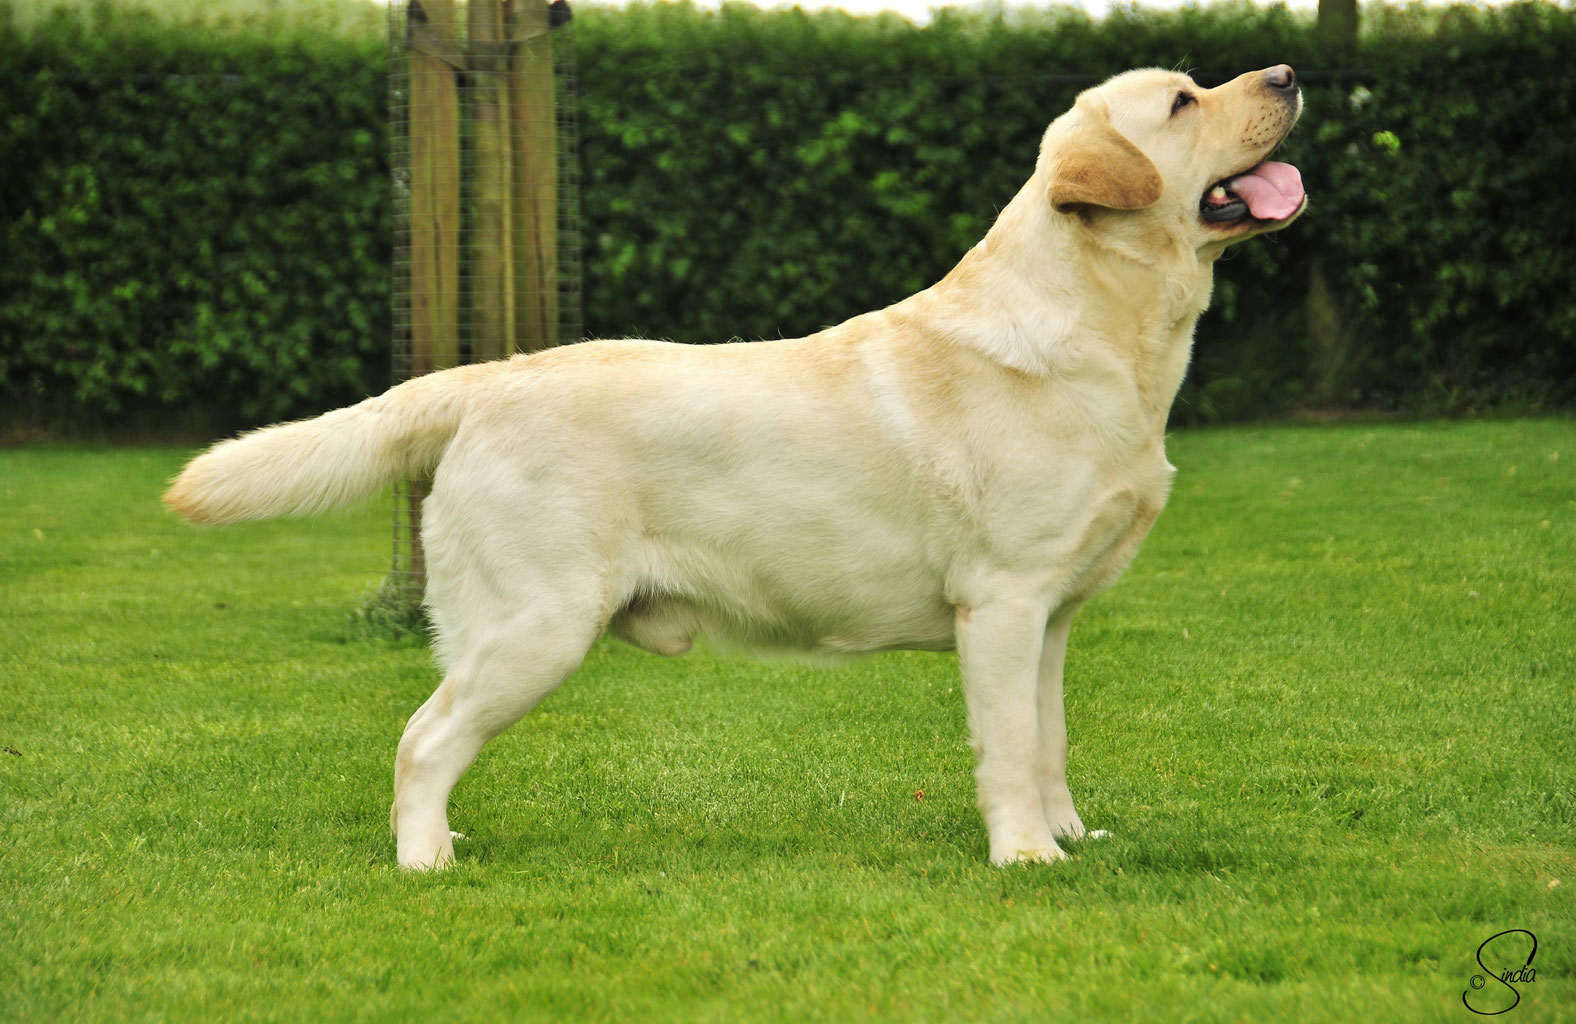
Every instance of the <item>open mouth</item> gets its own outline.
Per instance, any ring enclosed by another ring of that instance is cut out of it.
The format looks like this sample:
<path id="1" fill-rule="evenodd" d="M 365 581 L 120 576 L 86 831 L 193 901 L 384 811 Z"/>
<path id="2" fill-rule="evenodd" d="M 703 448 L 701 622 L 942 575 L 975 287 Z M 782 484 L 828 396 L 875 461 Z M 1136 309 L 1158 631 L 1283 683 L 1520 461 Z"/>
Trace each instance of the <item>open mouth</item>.
<path id="1" fill-rule="evenodd" d="M 1205 192 L 1200 204 L 1200 213 L 1203 220 L 1216 224 L 1230 224 L 1249 219 L 1268 222 L 1285 221 L 1301 209 L 1305 199 L 1300 173 L 1293 165 L 1266 160 L 1243 173 L 1221 180 Z"/>

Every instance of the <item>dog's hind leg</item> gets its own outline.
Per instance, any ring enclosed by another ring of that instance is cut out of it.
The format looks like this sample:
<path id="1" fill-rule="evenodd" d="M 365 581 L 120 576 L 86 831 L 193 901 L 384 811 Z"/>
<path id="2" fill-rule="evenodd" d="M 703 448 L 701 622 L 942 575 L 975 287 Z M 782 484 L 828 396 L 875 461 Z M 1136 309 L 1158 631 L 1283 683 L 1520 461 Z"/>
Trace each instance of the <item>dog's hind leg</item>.
<path id="1" fill-rule="evenodd" d="M 512 725 L 554 690 L 577 668 L 602 626 L 595 603 L 566 600 L 559 593 L 552 608 L 521 612 L 451 649 L 450 668 L 441 685 L 409 720 L 399 745 L 395 769 L 395 799 L 390 819 L 396 834 L 398 864 L 405 869 L 427 869 L 446 866 L 453 858 L 452 837 L 446 816 L 449 793 L 486 742 Z"/>

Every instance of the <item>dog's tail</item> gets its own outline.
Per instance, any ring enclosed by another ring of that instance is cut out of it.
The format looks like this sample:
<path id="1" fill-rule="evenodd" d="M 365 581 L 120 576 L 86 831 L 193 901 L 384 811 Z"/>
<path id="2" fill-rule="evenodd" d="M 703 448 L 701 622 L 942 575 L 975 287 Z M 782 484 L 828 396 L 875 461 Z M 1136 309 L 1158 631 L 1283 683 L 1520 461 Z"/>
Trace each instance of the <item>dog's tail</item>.
<path id="1" fill-rule="evenodd" d="M 264 428 L 218 444 L 189 462 L 162 499 L 188 520 L 206 525 L 277 517 L 310 515 L 364 500 L 395 479 L 431 473 L 458 430 L 471 394 L 482 378 L 505 364 L 483 363 L 417 377 L 373 398 L 314 418 Z"/>

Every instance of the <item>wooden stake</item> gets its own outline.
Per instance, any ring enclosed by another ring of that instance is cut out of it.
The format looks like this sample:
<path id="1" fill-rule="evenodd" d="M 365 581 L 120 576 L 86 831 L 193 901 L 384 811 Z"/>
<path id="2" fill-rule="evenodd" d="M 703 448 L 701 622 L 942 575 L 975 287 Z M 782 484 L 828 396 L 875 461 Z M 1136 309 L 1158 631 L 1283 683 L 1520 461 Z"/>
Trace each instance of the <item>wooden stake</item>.
<path id="1" fill-rule="evenodd" d="M 472 285 L 473 361 L 496 359 L 516 352 L 514 213 L 514 150 L 510 142 L 511 123 L 508 46 L 504 21 L 504 4 L 498 0 L 470 0 L 468 7 L 468 40 L 470 76 L 469 107 L 474 159 L 471 178 L 475 220 L 472 235 L 471 281 Z"/>
<path id="2" fill-rule="evenodd" d="M 504 0 L 510 46 L 512 141 L 516 178 L 512 191 L 515 263 L 513 267 L 517 345 L 526 352 L 558 344 L 559 312 L 557 252 L 558 135 L 548 6 L 545 0 Z"/>
<path id="3" fill-rule="evenodd" d="M 459 101 L 455 70 L 460 55 L 454 35 L 453 0 L 410 0 L 407 17 L 409 43 L 410 271 L 411 376 L 459 364 L 459 182 L 460 178 Z"/>

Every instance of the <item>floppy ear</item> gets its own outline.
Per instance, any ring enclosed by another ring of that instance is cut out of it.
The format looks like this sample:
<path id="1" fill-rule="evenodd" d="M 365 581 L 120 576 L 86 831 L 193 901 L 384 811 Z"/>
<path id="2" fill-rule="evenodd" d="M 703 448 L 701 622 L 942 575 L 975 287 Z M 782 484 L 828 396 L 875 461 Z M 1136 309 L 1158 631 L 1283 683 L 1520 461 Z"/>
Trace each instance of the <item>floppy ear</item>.
<path id="1" fill-rule="evenodd" d="M 1130 141 L 1113 127 L 1103 111 L 1094 109 L 1094 104 L 1081 104 L 1083 116 L 1053 159 L 1049 197 L 1057 212 L 1071 213 L 1087 205 L 1119 210 L 1135 210 L 1145 208 L 1158 202 L 1163 189 L 1163 181 L 1154 163 Z"/>

